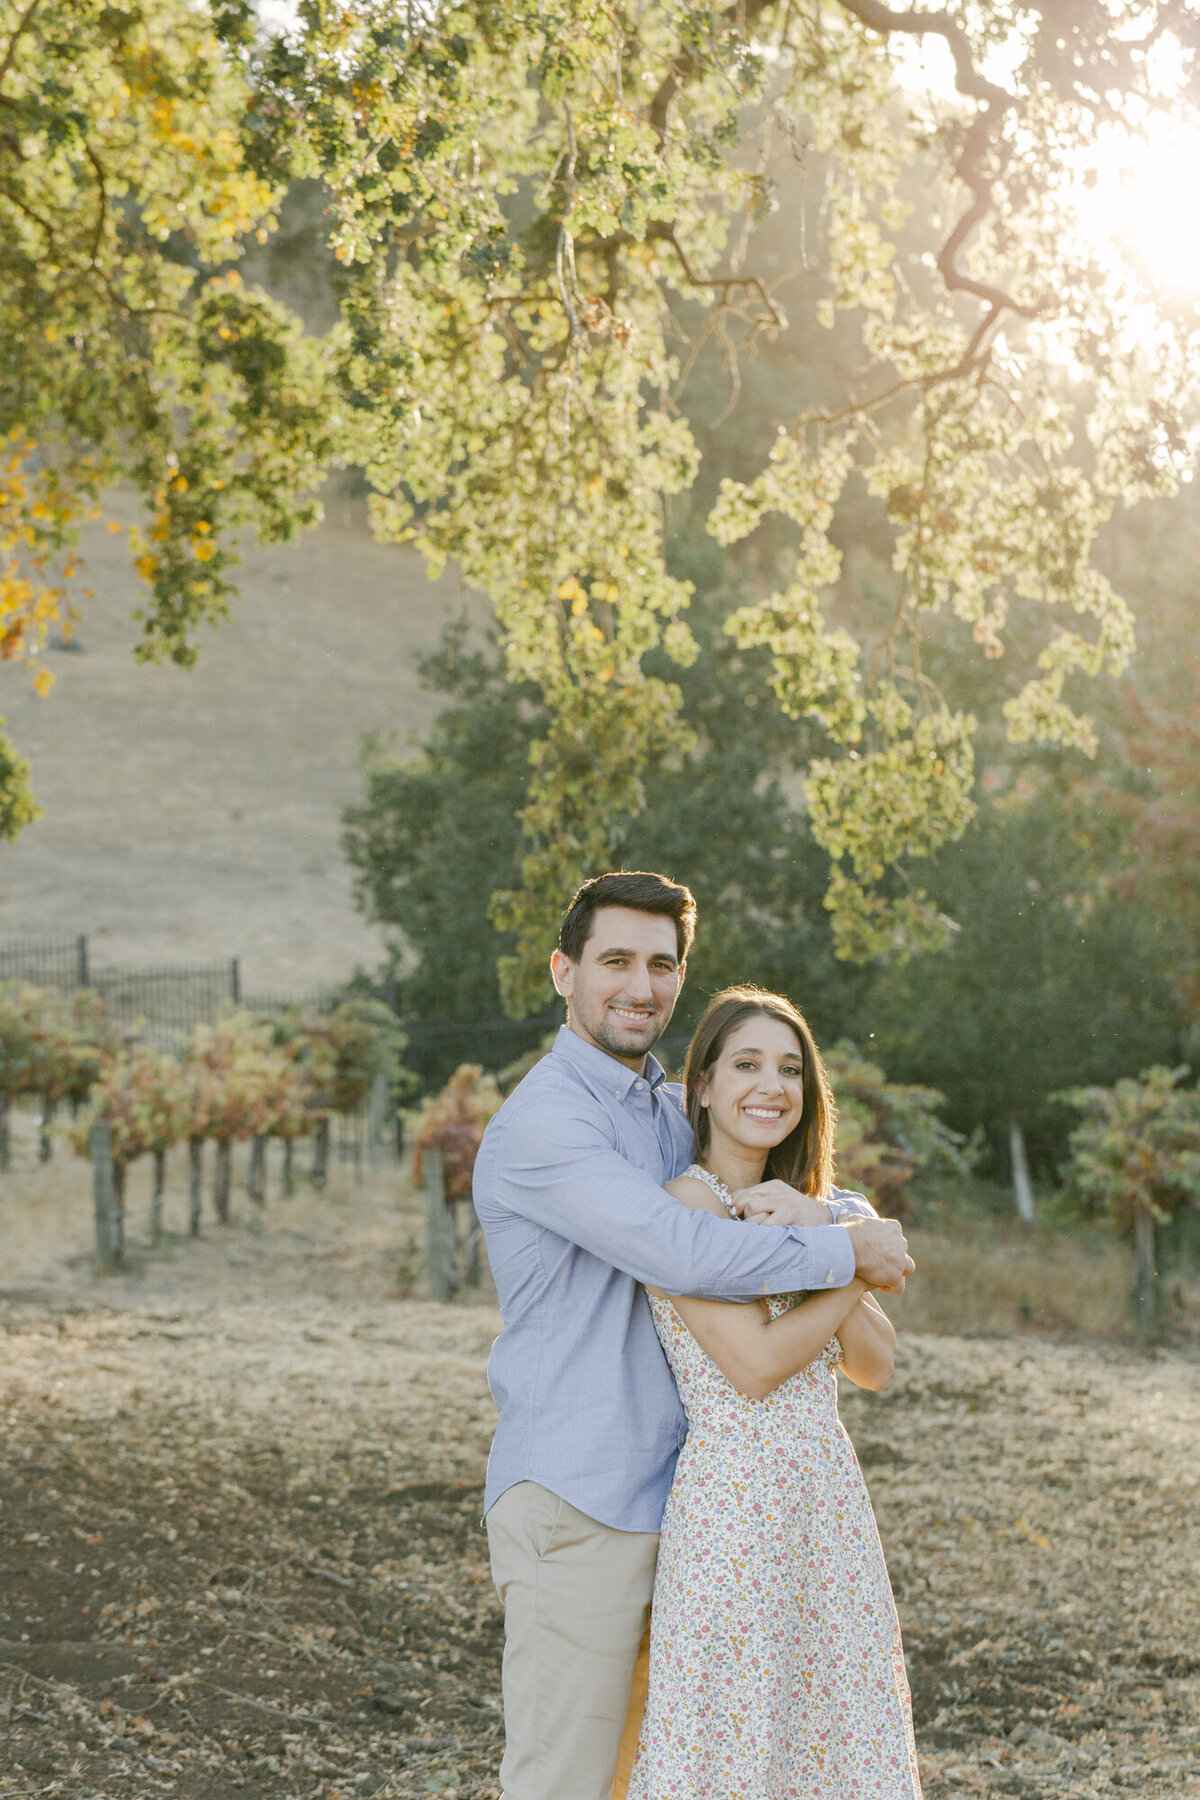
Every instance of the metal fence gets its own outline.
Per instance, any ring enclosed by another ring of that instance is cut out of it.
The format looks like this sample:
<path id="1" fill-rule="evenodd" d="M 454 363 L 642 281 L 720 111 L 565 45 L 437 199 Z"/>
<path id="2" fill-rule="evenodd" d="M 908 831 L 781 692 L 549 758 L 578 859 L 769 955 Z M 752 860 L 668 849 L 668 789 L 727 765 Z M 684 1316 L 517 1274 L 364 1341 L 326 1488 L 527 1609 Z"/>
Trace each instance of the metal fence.
<path id="1" fill-rule="evenodd" d="M 102 996 L 108 1013 L 122 1027 L 142 1026 L 146 1038 L 164 1048 L 176 1048 L 200 1022 L 214 1022 L 230 1003 L 267 1015 L 295 1007 L 318 1012 L 330 1011 L 347 997 L 347 989 L 331 988 L 296 994 L 243 994 L 239 958 L 195 966 L 161 966 L 143 969 L 95 966 L 90 954 L 87 936 L 0 943 L 0 980 L 25 980 L 40 986 L 89 987 Z M 497 1019 L 454 1021 L 399 1019 L 408 1044 L 403 1059 L 424 1093 L 436 1089 L 462 1063 L 478 1063 L 492 1071 L 500 1070 L 539 1046 L 562 1021 L 562 1010 L 527 1020 Z M 395 1007 L 395 990 L 380 988 L 374 996 Z"/>
<path id="2" fill-rule="evenodd" d="M 402 1019 L 402 1028 L 408 1041 L 403 1060 L 426 1092 L 441 1086 L 453 1071 L 463 1063 L 477 1063 L 492 1071 L 500 1070 L 536 1048 L 561 1024 L 561 1013 L 524 1020 L 436 1021 Z"/>
<path id="3" fill-rule="evenodd" d="M 119 1026 L 130 1027 L 144 1022 L 153 1038 L 164 1041 L 186 1036 L 198 1022 L 215 1020 L 224 1005 L 241 1002 L 240 968 L 237 957 L 200 965 L 174 965 L 135 969 L 95 966 L 86 935 L 56 939 L 26 940 L 0 944 L 0 980 L 22 980 L 36 985 L 69 989 L 90 988 L 102 996 L 109 1015 Z"/>
<path id="4" fill-rule="evenodd" d="M 89 985 L 89 958 L 87 937 L 81 936 L 41 940 L 26 940 L 0 945 L 0 980 L 23 980 L 39 986 L 77 987 Z"/>
<path id="5" fill-rule="evenodd" d="M 102 998 L 108 1015 L 119 1025 L 130 1027 L 142 1021 L 158 1033 L 185 1036 L 199 1023 L 215 1021 L 224 1006 L 240 1002 L 240 982 L 237 958 L 200 966 L 163 966 L 137 970 L 99 969 L 92 971 L 87 985 Z"/>

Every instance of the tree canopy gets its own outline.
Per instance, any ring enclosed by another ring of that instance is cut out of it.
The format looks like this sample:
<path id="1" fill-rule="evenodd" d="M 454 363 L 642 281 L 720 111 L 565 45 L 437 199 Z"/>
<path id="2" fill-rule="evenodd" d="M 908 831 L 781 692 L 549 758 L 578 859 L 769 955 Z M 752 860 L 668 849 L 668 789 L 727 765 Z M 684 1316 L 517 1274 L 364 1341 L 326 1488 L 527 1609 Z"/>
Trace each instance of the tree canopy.
<path id="1" fill-rule="evenodd" d="M 30 416 L 59 422 L 40 436 L 100 458 L 95 479 L 69 464 L 76 489 L 131 468 L 149 503 L 147 648 L 187 657 L 194 621 L 223 601 L 220 545 L 239 508 L 270 532 L 290 530 L 305 477 L 336 453 L 366 470 L 379 534 L 417 544 L 434 569 L 449 557 L 494 603 L 509 676 L 539 692 L 545 724 L 531 745 L 518 867 L 493 904 L 513 943 L 503 982 L 514 1010 L 540 1006 L 549 926 L 577 879 L 617 855 L 656 770 L 687 755 L 693 737 L 677 676 L 697 651 L 687 617 L 692 588 L 667 560 L 668 504 L 695 483 L 700 461 L 688 376 L 714 346 L 726 359 L 733 408 L 743 361 L 791 318 L 830 344 L 829 367 L 778 398 L 776 436 L 755 464 L 723 478 L 708 523 L 722 546 L 766 536 L 787 553 L 724 625 L 737 648 L 768 652 L 774 701 L 815 733 L 805 772 L 806 815 L 832 869 L 827 898 L 841 955 L 937 943 L 946 927 L 911 869 L 970 822 L 976 717 L 930 674 L 929 630 L 1008 670 L 980 689 L 1016 742 L 1092 746 L 1078 678 L 1121 669 L 1133 645 L 1132 615 L 1092 558 L 1098 532 L 1117 506 L 1171 490 L 1190 455 L 1198 318 L 1146 270 L 1084 231 L 1076 203 L 1118 138 L 1162 114 L 1192 116 L 1200 11 L 1182 0 L 1115 9 L 1096 0 L 898 10 L 871 0 L 597 5 L 591 0 L 466 0 L 426 9 L 392 0 L 302 0 L 295 30 L 252 45 L 244 5 L 34 3 L 0 8 L 1 108 L 24 107 L 1 197 L 22 250 L 4 289 L 31 299 L 12 321 L 61 376 Z M 317 342 L 265 298 L 209 273 L 302 177 L 328 193 L 341 320 Z M 887 550 L 875 594 L 859 592 L 840 529 L 851 507 Z M 953 94 L 937 100 L 898 68 L 913 44 L 937 41 L 953 66 Z M 757 258 L 773 206 L 797 195 L 799 228 L 782 267 Z M 42 350 L 52 304 L 87 316 Z M 140 378 L 113 392 L 130 343 Z M 81 333 L 101 369 L 85 378 Z"/>
<path id="2" fill-rule="evenodd" d="M 242 284 L 235 264 L 243 248 L 271 231 L 285 178 L 251 166 L 244 138 L 250 94 L 248 9 L 175 0 L 110 5 L 102 0 L 0 0 L 0 656 L 32 663 L 39 687 L 51 680 L 38 656 L 54 623 L 68 627 L 79 525 L 101 513 L 104 492 L 122 478 L 137 486 L 145 522 L 131 531 L 130 555 L 146 590 L 139 655 L 190 663 L 200 622 L 222 617 L 232 591 L 233 533 L 249 524 L 266 538 L 284 539 L 317 516 L 311 495 L 330 453 L 331 392 L 324 371 L 327 346 L 304 338 L 299 320 L 265 294 Z M 27 764 L 0 749 L 0 834 L 13 837 L 31 815 Z"/>

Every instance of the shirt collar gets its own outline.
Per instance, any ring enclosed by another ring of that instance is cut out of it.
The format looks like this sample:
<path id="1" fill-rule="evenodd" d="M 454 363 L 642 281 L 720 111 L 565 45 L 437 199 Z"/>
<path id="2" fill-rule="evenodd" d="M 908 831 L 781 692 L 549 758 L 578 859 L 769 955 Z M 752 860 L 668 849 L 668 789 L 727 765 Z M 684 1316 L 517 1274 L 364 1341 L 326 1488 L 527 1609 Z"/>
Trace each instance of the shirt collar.
<path id="1" fill-rule="evenodd" d="M 551 1053 L 568 1061 L 582 1077 L 590 1091 L 598 1097 L 624 1099 L 635 1085 L 644 1082 L 652 1093 L 666 1080 L 666 1072 L 652 1053 L 647 1055 L 644 1073 L 641 1075 L 596 1046 L 588 1042 L 565 1025 L 560 1027 Z"/>

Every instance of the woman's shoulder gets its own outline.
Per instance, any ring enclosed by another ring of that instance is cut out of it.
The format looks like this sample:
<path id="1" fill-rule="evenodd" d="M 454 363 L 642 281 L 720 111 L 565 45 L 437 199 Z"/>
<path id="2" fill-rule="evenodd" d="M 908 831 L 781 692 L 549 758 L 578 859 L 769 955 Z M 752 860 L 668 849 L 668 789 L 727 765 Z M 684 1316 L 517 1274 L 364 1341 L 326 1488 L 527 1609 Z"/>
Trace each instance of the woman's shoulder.
<path id="1" fill-rule="evenodd" d="M 710 1185 L 699 1175 L 687 1170 L 666 1184 L 666 1191 L 692 1210 L 706 1210 L 720 1218 L 727 1220 L 730 1216 L 727 1209 Z"/>

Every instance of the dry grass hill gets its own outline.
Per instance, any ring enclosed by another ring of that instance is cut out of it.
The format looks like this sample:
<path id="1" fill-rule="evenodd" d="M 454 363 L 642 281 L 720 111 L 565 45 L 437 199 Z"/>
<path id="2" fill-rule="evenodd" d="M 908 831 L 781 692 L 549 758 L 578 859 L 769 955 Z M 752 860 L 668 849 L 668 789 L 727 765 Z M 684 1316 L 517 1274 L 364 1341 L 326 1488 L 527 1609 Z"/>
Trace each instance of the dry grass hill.
<path id="1" fill-rule="evenodd" d="M 45 701 L 31 693 L 25 671 L 9 665 L 0 678 L 0 708 L 18 745 L 31 757 L 44 818 L 0 853 L 0 940 L 88 932 L 94 961 L 142 966 L 241 956 L 245 990 L 261 994 L 324 985 L 380 958 L 380 939 L 353 910 L 350 877 L 339 848 L 340 808 L 357 793 L 357 750 L 365 730 L 393 730 L 401 742 L 427 725 L 435 703 L 419 686 L 415 663 L 466 599 L 453 573 L 431 585 L 415 552 L 373 543 L 356 504 L 334 497 L 324 525 L 285 549 L 246 548 L 242 601 L 228 626 L 207 633 L 196 670 L 141 667 L 131 657 L 140 584 L 128 566 L 124 538 L 94 526 L 84 545 L 93 600 L 82 601 L 77 651 L 49 653 L 57 684 Z M 133 518 L 118 496 L 113 516 Z"/>

